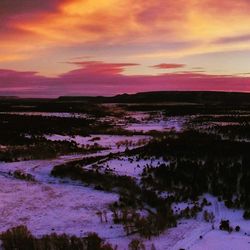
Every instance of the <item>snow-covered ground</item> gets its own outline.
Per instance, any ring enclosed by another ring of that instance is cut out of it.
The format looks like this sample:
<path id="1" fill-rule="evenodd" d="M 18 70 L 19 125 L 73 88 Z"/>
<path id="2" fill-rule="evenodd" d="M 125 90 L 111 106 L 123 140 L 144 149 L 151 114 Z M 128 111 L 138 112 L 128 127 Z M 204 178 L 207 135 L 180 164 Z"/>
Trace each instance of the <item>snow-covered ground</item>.
<path id="1" fill-rule="evenodd" d="M 126 249 L 131 239 L 138 238 L 138 235 L 126 236 L 122 226 L 113 224 L 111 212 L 108 208 L 109 204 L 119 199 L 117 194 L 97 190 L 84 186 L 79 182 L 68 180 L 60 180 L 49 175 L 54 166 L 86 157 L 101 155 L 105 156 L 111 153 L 121 153 L 127 148 L 133 148 L 143 145 L 153 137 L 147 136 L 123 136 L 109 135 L 71 136 L 53 135 L 46 135 L 47 139 L 55 141 L 61 140 L 74 141 L 79 145 L 90 145 L 98 144 L 106 149 L 91 155 L 70 155 L 51 160 L 37 160 L 7 163 L 0 162 L 0 232 L 21 224 L 26 225 L 35 235 L 39 236 L 54 232 L 72 234 L 79 236 L 84 235 L 88 232 L 96 232 L 113 245 L 118 245 L 118 249 Z M 150 250 L 153 243 L 157 250 L 245 250 L 250 249 L 250 221 L 243 219 L 243 210 L 228 209 L 213 196 L 207 194 L 203 196 L 212 204 L 205 207 L 203 209 L 214 213 L 214 230 L 211 222 L 206 222 L 203 217 L 203 212 L 199 213 L 197 218 L 179 221 L 178 226 L 167 230 L 157 237 L 153 237 L 149 240 L 143 239 L 146 249 Z M 138 121 L 131 123 L 127 122 L 125 128 L 132 131 L 140 131 L 147 132 L 151 130 L 164 131 L 169 130 L 182 131 L 188 118 L 184 117 L 163 118 L 160 114 L 150 117 L 150 113 L 140 112 L 130 117 Z M 105 170 L 109 170 L 118 175 L 125 175 L 139 178 L 144 168 L 148 166 L 157 166 L 162 163 L 168 164 L 161 159 L 138 160 L 136 156 L 130 157 L 118 155 L 113 159 L 108 158 L 94 164 Z M 30 182 L 16 179 L 8 173 L 18 169 L 35 177 L 35 182 Z M 240 231 L 230 233 L 219 230 L 220 220 L 229 220 L 232 227 L 240 226 Z M 173 210 L 184 209 L 193 204 L 187 203 L 173 204 Z M 101 222 L 98 212 L 103 212 L 107 212 L 107 222 Z M 92 168 L 92 164 L 86 167 Z"/>
<path id="2" fill-rule="evenodd" d="M 85 187 L 68 184 L 30 183 L 13 179 L 9 180 L 4 177 L 0 177 L 0 197 L 1 201 L 0 206 L 0 230 L 3 231 L 15 226 L 22 224 L 26 224 L 32 232 L 37 235 L 41 235 L 53 232 L 81 235 L 87 231 L 95 231 L 106 237 L 111 234 L 120 233 L 115 228 L 111 230 L 108 224 L 101 224 L 99 219 L 96 213 L 99 211 L 108 210 L 108 204 L 117 200 L 117 196 L 113 194 L 103 192 L 90 189 Z"/>
<path id="3" fill-rule="evenodd" d="M 112 215 L 108 207 L 112 203 L 118 200 L 117 194 L 94 190 L 93 188 L 85 187 L 79 182 L 68 180 L 60 180 L 49 175 L 54 166 L 86 157 L 103 155 L 107 155 L 111 152 L 116 153 L 122 152 L 126 149 L 122 142 L 129 141 L 129 148 L 136 147 L 141 144 L 140 140 L 149 140 L 150 136 L 136 136 L 128 137 L 103 135 L 99 137 L 98 142 L 103 146 L 110 148 L 94 154 L 84 155 L 72 155 L 62 156 L 53 160 L 38 160 L 14 162 L 8 163 L 0 162 L 0 232 L 19 225 L 26 225 L 33 234 L 39 236 L 53 232 L 70 234 L 82 236 L 89 232 L 96 232 L 101 237 L 107 240 L 114 245 L 118 244 L 121 249 L 126 249 L 131 239 L 125 235 L 122 225 L 114 225 L 112 222 Z M 18 180 L 8 174 L 17 170 L 21 170 L 23 173 L 30 174 L 35 178 L 35 182 L 28 182 L 24 180 Z M 77 143 L 82 144 L 86 142 L 94 143 L 96 140 L 96 136 L 87 137 L 75 137 Z M 108 222 L 101 222 L 98 213 L 106 211 Z M 51 139 L 60 140 L 65 140 L 64 137 L 54 135 Z"/>
<path id="4" fill-rule="evenodd" d="M 108 170 L 118 175 L 124 175 L 139 178 L 142 173 L 144 168 L 149 167 L 156 167 L 163 163 L 166 163 L 161 159 L 152 159 L 142 160 L 144 159 L 137 160 L 136 156 L 131 157 L 127 157 L 121 156 L 123 157 L 118 157 L 114 159 L 108 160 L 97 165 L 98 167 L 99 165 L 102 170 Z"/>
<path id="5" fill-rule="evenodd" d="M 211 231 L 210 233 L 205 236 L 203 240 L 198 240 L 195 245 L 194 245 L 189 249 L 196 250 L 212 250 L 210 249 L 217 250 L 249 250 L 250 248 L 250 241 L 249 237 L 244 236 L 241 234 L 236 233 L 234 234 L 228 235 L 228 233 L 224 232 Z"/>
<path id="6" fill-rule="evenodd" d="M 53 160 L 37 160 L 8 163 L 0 163 L 0 225 L 0 232 L 19 225 L 26 225 L 34 235 L 39 236 L 55 232 L 60 234 L 64 233 L 79 236 L 83 236 L 90 232 L 96 232 L 101 237 L 107 240 L 114 245 L 118 244 L 121 249 L 126 249 L 131 239 L 125 235 L 122 225 L 115 225 L 112 221 L 112 215 L 108 207 L 112 203 L 118 200 L 118 194 L 95 190 L 92 188 L 83 186 L 81 183 L 69 180 L 61 180 L 50 176 L 50 172 L 55 165 L 62 164 L 71 160 L 83 159 L 79 156 L 71 156 L 63 157 Z M 22 180 L 18 180 L 7 174 L 16 170 L 22 170 L 23 172 L 32 174 L 35 178 L 36 182 L 29 182 Z M 106 210 L 107 216 L 107 222 L 101 220 L 98 214 L 100 212 L 104 214 Z"/>
<path id="7" fill-rule="evenodd" d="M 203 210 L 207 210 L 209 212 L 213 212 L 215 218 L 213 223 L 204 221 L 203 212 L 199 213 L 195 219 L 184 219 L 179 222 L 177 227 L 167 230 L 158 237 L 155 237 L 151 239 L 154 243 L 156 249 L 177 250 L 183 249 L 188 250 L 245 250 L 250 249 L 250 222 L 243 219 L 243 210 L 235 210 L 226 208 L 222 202 L 218 202 L 217 198 L 210 195 L 203 196 L 212 204 L 209 206 L 205 206 Z M 227 233 L 229 232 L 219 230 L 220 220 L 229 220 L 232 227 L 234 228 L 238 225 L 241 227 L 240 232 L 233 231 L 232 233 Z M 192 207 L 192 203 L 182 203 L 173 205 L 173 209 L 185 209 L 187 206 Z M 144 242 L 149 246 L 151 241 Z M 211 226 L 214 225 L 214 228 Z"/>
<path id="8" fill-rule="evenodd" d="M 34 235 L 39 236 L 55 232 L 60 234 L 63 233 L 80 236 L 84 236 L 89 232 L 96 232 L 101 237 L 114 245 L 118 245 L 120 249 L 126 249 L 133 236 L 127 237 L 121 225 L 112 224 L 112 215 L 108 207 L 108 205 L 119 199 L 117 194 L 94 190 L 93 188 L 83 186 L 81 183 L 69 180 L 62 180 L 50 176 L 50 172 L 54 166 L 68 162 L 73 160 L 82 159 L 83 155 L 71 155 L 52 160 L 37 160 L 7 163 L 0 163 L 0 218 L 0 232 L 19 225 L 26 225 Z M 34 182 L 27 182 L 23 180 L 18 180 L 7 174 L 16 170 L 21 170 L 22 172 L 32 174 L 36 181 Z M 108 221 L 101 221 L 98 213 L 106 211 Z M 91 155 L 101 155 L 108 152 L 105 151 Z M 127 170 L 132 173 L 132 165 L 131 170 Z M 151 240 L 148 244 L 152 244 Z"/>
<path id="9" fill-rule="evenodd" d="M 158 131 L 163 132 L 161 131 L 166 131 L 173 130 L 177 132 L 179 132 L 184 129 L 185 124 L 187 121 L 187 117 L 180 116 L 174 117 L 170 117 L 166 118 L 161 112 L 154 114 L 152 114 L 144 112 L 140 112 L 139 114 L 133 114 L 133 118 L 137 120 L 137 122 L 130 123 L 125 126 L 125 129 L 131 131 L 141 132 Z"/>
<path id="10" fill-rule="evenodd" d="M 77 159 L 81 158 L 80 155 L 63 157 L 53 160 L 38 160 L 9 163 L 0 163 L 0 214 L 1 218 L 0 223 L 0 231 L 4 231 L 9 228 L 25 223 L 34 234 L 38 236 L 52 232 L 74 234 L 80 236 L 92 231 L 96 232 L 111 243 L 120 247 L 117 249 L 126 249 L 131 239 L 139 236 L 126 236 L 121 225 L 114 225 L 112 222 L 112 217 L 107 206 L 119 198 L 116 194 L 95 190 L 89 187 L 85 187 L 81 184 L 76 182 L 57 179 L 50 176 L 50 172 L 53 166 Z M 152 242 L 158 250 L 175 250 L 184 249 L 201 250 L 205 249 L 220 250 L 245 250 L 250 248 L 250 221 L 244 220 L 242 216 L 243 210 L 235 210 L 226 208 L 222 202 L 218 202 L 216 198 L 210 195 L 205 195 L 206 199 L 213 205 L 203 208 L 215 215 L 214 225 L 215 229 L 212 229 L 212 223 L 204 222 L 203 213 L 199 214 L 196 219 L 181 220 L 176 228 L 172 228 L 166 231 L 158 237 L 154 237 L 149 240 L 143 240 L 149 250 Z M 137 162 L 135 158 L 122 157 L 103 163 L 104 167 L 108 166 L 118 174 L 126 174 L 137 177 L 141 173 L 141 169 L 136 165 L 145 166 L 150 163 L 156 166 L 162 161 L 156 159 Z M 8 177 L 7 172 L 17 170 L 22 170 L 23 172 L 32 174 L 35 178 L 37 182 L 28 182 Z M 225 220 L 230 219 L 230 224 L 234 229 L 238 224 L 241 228 L 240 232 L 235 232 L 230 233 L 219 230 L 219 224 L 221 219 Z M 101 222 L 97 212 L 107 211 L 108 222 Z M 192 205 L 189 203 L 176 204 L 174 209 L 182 209 Z"/>

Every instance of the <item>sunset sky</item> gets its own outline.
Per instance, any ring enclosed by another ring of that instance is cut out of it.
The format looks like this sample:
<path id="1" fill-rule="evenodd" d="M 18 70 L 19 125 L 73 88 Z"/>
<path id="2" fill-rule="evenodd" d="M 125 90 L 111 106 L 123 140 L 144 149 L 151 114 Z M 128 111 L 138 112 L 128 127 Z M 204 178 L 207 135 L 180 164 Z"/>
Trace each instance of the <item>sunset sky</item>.
<path id="1" fill-rule="evenodd" d="M 95 0 L 0 0 L 0 95 L 14 95 L 26 97 L 56 97 L 62 95 L 109 95 L 147 91 L 170 90 L 193 90 L 250 91 L 250 0 Z"/>

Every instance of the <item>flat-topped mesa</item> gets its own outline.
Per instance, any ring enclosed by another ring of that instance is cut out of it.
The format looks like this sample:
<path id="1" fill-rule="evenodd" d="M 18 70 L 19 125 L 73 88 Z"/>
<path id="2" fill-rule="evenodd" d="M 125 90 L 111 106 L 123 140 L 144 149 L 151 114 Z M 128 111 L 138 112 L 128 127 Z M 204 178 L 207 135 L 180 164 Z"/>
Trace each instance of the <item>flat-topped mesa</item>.
<path id="1" fill-rule="evenodd" d="M 158 91 L 156 92 L 144 92 L 132 94 L 123 94 L 109 97 L 105 96 L 62 96 L 57 99 L 63 101 L 93 102 L 98 103 L 164 103 L 173 103 L 171 102 L 180 103 L 184 103 L 207 104 L 250 104 L 250 93 L 230 92 L 204 91 Z"/>

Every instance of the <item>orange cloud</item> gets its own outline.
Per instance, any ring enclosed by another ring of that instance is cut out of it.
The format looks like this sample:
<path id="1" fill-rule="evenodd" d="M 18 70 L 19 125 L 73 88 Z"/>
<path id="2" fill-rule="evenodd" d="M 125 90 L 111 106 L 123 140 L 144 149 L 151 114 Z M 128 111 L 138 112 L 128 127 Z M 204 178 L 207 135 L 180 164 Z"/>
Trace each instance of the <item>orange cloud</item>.
<path id="1" fill-rule="evenodd" d="M 62 1 L 54 0 L 45 2 L 36 0 L 38 1 L 25 0 L 21 2 L 16 0 L 12 1 L 3 0 L 0 4 L 0 8 L 6 19 L 4 26 L 9 25 L 23 32 L 30 32 L 45 44 L 57 42 L 66 43 L 80 43 L 102 41 L 108 38 L 107 43 L 120 42 L 143 41 L 159 41 L 164 38 L 170 41 L 175 41 L 178 39 L 190 40 L 195 39 L 201 40 L 218 38 L 218 35 L 234 35 L 234 33 L 248 30 L 250 18 L 248 14 L 250 9 L 249 5 L 249 1 L 243 0 L 236 1 L 230 0 L 224 0 L 220 1 L 210 0 L 199 1 L 195 0 L 186 1 L 162 0 L 135 1 L 129 0 L 84 0 Z"/>
<path id="2" fill-rule="evenodd" d="M 163 61 L 181 58 L 187 56 L 217 52 L 226 52 L 242 50 L 250 50 L 250 44 L 248 39 L 250 20 L 250 0 L 204 0 L 200 1 L 196 0 L 135 0 L 52 0 L 48 1 L 38 0 L 1 0 L 0 5 L 0 29 L 1 35 L 0 48 L 0 63 L 13 61 L 12 69 L 17 65 L 22 69 L 22 64 L 17 61 L 31 59 L 31 68 L 34 61 L 38 62 L 44 55 L 48 65 L 47 71 L 51 71 L 50 60 L 61 61 L 83 54 L 94 56 L 96 60 L 110 60 L 114 63 L 125 57 L 127 61 L 137 61 L 141 64 L 145 63 L 145 58 L 149 61 L 147 65 L 158 64 Z M 183 44 L 183 46 L 172 46 L 172 44 Z M 74 52 L 68 53 L 69 47 Z M 113 47 L 117 47 L 114 53 Z M 64 60 L 61 55 L 65 55 Z"/>

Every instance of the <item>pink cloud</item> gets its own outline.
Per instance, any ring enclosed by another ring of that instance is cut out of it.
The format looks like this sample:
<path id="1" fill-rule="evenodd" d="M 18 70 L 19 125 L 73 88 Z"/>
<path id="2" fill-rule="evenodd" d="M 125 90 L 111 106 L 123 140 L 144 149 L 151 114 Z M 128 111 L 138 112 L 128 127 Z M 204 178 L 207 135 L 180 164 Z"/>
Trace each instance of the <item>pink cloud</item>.
<path id="1" fill-rule="evenodd" d="M 68 63 L 76 65 L 81 67 L 81 68 L 67 73 L 62 76 L 66 77 L 70 76 L 73 74 L 74 76 L 80 74 L 80 75 L 84 74 L 88 75 L 89 74 L 118 74 L 122 73 L 125 67 L 138 66 L 138 64 L 132 63 L 106 63 L 99 61 L 85 61 L 83 62 L 68 62 Z"/>
<path id="2" fill-rule="evenodd" d="M 38 97 L 55 97 L 63 95 L 111 95 L 123 93 L 132 93 L 146 91 L 175 90 L 182 90 L 199 91 L 197 90 L 236 91 L 243 92 L 250 91 L 250 77 L 246 77 L 230 75 L 211 75 L 200 72 L 187 72 L 168 73 L 157 75 L 125 75 L 122 73 L 125 67 L 134 66 L 137 64 L 121 63 L 87 62 L 78 62 L 77 64 L 80 68 L 66 73 L 54 78 L 50 77 L 39 76 L 36 72 L 20 72 L 9 70 L 0 70 L 0 95 L 12 95 Z"/>
<path id="3" fill-rule="evenodd" d="M 162 69 L 172 69 L 185 67 L 185 64 L 172 64 L 162 63 L 164 64 L 160 64 L 152 66 L 153 68 Z"/>

